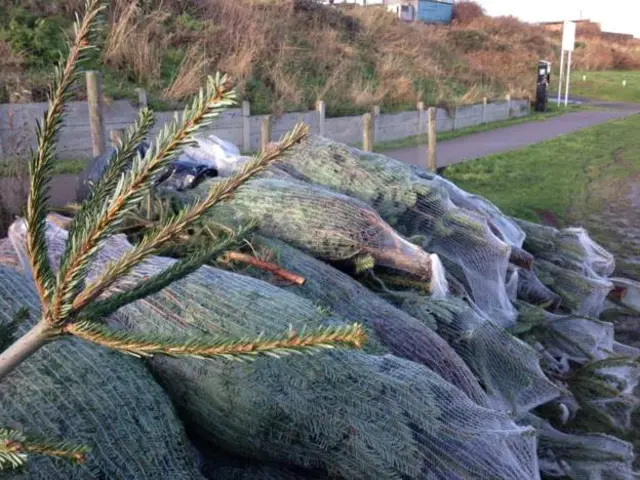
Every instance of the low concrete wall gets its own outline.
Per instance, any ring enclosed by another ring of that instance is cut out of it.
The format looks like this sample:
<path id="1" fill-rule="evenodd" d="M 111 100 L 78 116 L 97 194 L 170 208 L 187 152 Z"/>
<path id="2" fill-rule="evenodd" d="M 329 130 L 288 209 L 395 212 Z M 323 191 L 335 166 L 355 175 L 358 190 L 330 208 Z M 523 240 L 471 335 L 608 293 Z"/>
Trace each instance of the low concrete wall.
<path id="1" fill-rule="evenodd" d="M 47 105 L 43 103 L 28 104 L 0 104 L 0 158 L 4 158 L 25 147 L 36 146 L 35 131 L 36 120 L 42 118 Z M 527 100 L 513 100 L 509 102 L 493 103 L 460 107 L 448 113 L 445 109 L 437 109 L 437 130 L 442 132 L 528 115 L 529 109 Z M 83 158 L 92 156 L 88 106 L 86 102 L 70 102 L 58 144 L 57 154 L 62 158 Z M 258 151 L 261 141 L 260 116 L 251 116 L 244 118 L 243 109 L 227 109 L 208 131 L 236 145 L 242 150 Z M 427 128 L 426 111 L 415 111 L 374 116 L 374 138 L 376 142 L 396 140 L 424 133 Z M 325 118 L 325 137 L 348 144 L 358 144 L 362 142 L 363 121 L 361 116 Z M 277 140 L 301 120 L 309 125 L 312 133 L 320 133 L 320 113 L 316 111 L 284 114 L 273 118 L 272 140 Z M 130 125 L 136 116 L 136 109 L 127 101 L 115 101 L 104 106 L 104 119 L 106 134 L 112 129 L 123 129 Z M 175 112 L 159 112 L 153 134 L 174 118 Z M 249 130 L 247 137 L 244 131 L 245 122 Z M 249 140 L 248 145 L 244 141 L 245 137 Z"/>

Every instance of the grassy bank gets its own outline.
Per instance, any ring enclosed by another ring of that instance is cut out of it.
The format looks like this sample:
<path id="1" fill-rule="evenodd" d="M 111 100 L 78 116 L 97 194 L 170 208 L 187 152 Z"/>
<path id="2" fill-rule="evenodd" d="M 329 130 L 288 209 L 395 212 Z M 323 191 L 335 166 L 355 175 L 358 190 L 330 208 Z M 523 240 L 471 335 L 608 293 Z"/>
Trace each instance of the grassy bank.
<path id="1" fill-rule="evenodd" d="M 427 104 L 471 103 L 485 97 L 502 99 L 507 92 L 516 97 L 534 93 L 536 64 L 541 57 L 555 62 L 560 43 L 560 35 L 509 17 L 494 18 L 481 15 L 481 9 L 448 27 L 402 22 L 383 9 L 374 7 L 339 8 L 325 6 L 311 0 L 114 0 L 109 3 L 105 27 L 98 40 L 101 50 L 87 67 L 102 70 L 105 94 L 110 98 L 136 98 L 136 87 L 146 88 L 153 108 L 168 108 L 180 103 L 196 90 L 206 75 L 219 70 L 236 78 L 241 95 L 251 101 L 255 113 L 292 111 L 312 108 L 318 99 L 325 100 L 329 117 L 363 113 L 378 104 L 386 112 L 413 109 L 420 99 Z M 43 101 L 50 69 L 71 26 L 74 11 L 82 7 L 83 0 L 0 0 L 0 102 L 28 100 Z M 640 46 L 630 43 L 621 45 L 595 37 L 586 37 L 579 32 L 580 41 L 574 56 L 576 68 L 640 68 Z M 76 91 L 77 98 L 83 99 L 82 87 Z"/>
<path id="2" fill-rule="evenodd" d="M 468 162 L 448 168 L 444 175 L 464 189 L 487 197 L 510 215 L 563 227 L 574 225 L 585 226 L 601 242 L 618 256 L 620 272 L 640 278 L 640 270 L 636 262 L 640 257 L 640 193 L 637 187 L 640 182 L 640 116 L 636 115 L 625 120 L 615 121 L 520 150 Z"/>
<path id="3" fill-rule="evenodd" d="M 596 71 L 590 72 L 580 71 L 572 74 L 571 83 L 571 94 L 577 96 L 598 100 L 636 103 L 640 103 L 640 70 L 632 71 Z M 625 79 L 627 84 L 623 86 Z"/>

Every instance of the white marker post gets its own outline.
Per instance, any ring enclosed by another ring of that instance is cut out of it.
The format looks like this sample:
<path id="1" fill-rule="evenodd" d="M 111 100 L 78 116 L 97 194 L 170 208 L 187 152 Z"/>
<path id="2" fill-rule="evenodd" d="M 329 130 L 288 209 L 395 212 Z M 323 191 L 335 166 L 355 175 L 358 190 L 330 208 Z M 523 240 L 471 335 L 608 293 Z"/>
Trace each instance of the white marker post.
<path id="1" fill-rule="evenodd" d="M 576 34 L 576 22 L 566 21 L 565 20 L 563 28 L 562 52 L 561 53 L 563 61 L 564 59 L 564 52 L 568 52 L 568 61 L 566 85 L 565 98 L 565 108 L 568 104 L 568 100 L 570 85 L 571 74 L 572 54 L 575 48 Z M 558 103 L 559 105 L 561 100 L 562 78 L 562 72 L 563 66 L 561 65 L 560 83 L 558 95 Z"/>
<path id="2" fill-rule="evenodd" d="M 565 55 L 564 48 L 561 52 L 561 59 L 559 75 L 559 79 L 558 96 L 557 103 L 559 107 L 561 103 L 562 91 L 563 82 L 564 66 L 564 61 Z"/>

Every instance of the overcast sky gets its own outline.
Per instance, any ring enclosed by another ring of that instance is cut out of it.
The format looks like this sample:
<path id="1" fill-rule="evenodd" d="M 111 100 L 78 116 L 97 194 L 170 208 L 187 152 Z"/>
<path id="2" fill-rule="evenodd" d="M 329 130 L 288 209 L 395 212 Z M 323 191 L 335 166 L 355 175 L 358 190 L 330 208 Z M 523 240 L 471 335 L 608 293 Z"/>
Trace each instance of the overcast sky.
<path id="1" fill-rule="evenodd" d="M 604 30 L 622 33 L 630 33 L 640 37 L 640 2 L 636 0 L 478 0 L 491 16 L 506 15 L 513 15 L 530 22 L 579 19 L 582 13 L 582 18 L 601 23 Z"/>

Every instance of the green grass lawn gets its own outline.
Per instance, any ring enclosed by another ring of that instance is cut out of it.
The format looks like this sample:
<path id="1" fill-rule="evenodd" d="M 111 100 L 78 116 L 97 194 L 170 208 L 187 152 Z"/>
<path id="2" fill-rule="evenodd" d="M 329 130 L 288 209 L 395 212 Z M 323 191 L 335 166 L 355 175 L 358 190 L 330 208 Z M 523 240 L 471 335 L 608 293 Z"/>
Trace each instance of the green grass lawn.
<path id="1" fill-rule="evenodd" d="M 600 71 L 582 72 L 578 71 L 571 74 L 570 95 L 589 98 L 595 100 L 629 102 L 636 102 L 640 103 L 640 71 Z M 626 87 L 623 87 L 623 80 L 627 81 Z M 553 85 L 557 86 L 557 76 Z M 583 82 L 583 76 L 587 77 Z"/>
<path id="2" fill-rule="evenodd" d="M 539 113 L 532 111 L 530 116 L 495 122 L 479 125 L 448 132 L 443 132 L 438 134 L 438 141 L 445 141 L 464 136 L 506 127 L 518 124 L 527 123 L 535 121 L 542 121 L 546 119 L 567 113 L 586 109 L 591 107 L 571 105 L 566 108 L 551 104 L 549 104 L 549 111 L 544 113 Z M 409 137 L 402 139 L 379 143 L 374 146 L 374 151 L 381 152 L 424 145 L 428 144 L 428 138 L 426 134 Z"/>
<path id="3" fill-rule="evenodd" d="M 553 223 L 560 227 L 579 225 L 585 226 L 593 236 L 618 256 L 623 273 L 640 277 L 638 265 L 627 264 L 632 259 L 640 259 L 640 150 L 640 114 L 627 119 L 611 122 L 516 151 L 492 156 L 447 168 L 444 175 L 465 190 L 484 196 L 495 203 L 507 214 L 534 221 Z"/>

